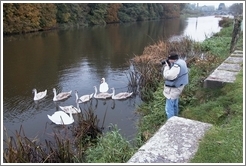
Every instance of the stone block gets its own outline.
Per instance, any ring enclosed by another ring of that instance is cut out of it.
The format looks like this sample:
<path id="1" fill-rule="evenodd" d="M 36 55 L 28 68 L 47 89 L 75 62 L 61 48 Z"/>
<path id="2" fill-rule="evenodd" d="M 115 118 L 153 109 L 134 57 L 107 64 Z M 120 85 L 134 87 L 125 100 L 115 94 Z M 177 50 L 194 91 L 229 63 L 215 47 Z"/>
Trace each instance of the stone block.
<path id="1" fill-rule="evenodd" d="M 198 148 L 200 139 L 204 136 L 205 132 L 213 125 L 210 124 L 188 119 L 180 117 L 175 116 L 169 119 L 168 119 L 166 123 L 156 132 L 154 136 L 147 141 L 132 157 L 127 163 L 187 163 L 195 154 Z"/>
<path id="2" fill-rule="evenodd" d="M 238 72 L 242 69 L 241 68 L 240 64 L 233 64 L 227 63 L 222 63 L 220 66 L 219 65 L 217 69 L 220 70 L 230 71 L 234 72 Z"/>
<path id="3" fill-rule="evenodd" d="M 243 62 L 243 57 L 229 57 L 223 62 L 226 63 L 234 63 L 235 65 L 235 63 L 239 64 Z"/>

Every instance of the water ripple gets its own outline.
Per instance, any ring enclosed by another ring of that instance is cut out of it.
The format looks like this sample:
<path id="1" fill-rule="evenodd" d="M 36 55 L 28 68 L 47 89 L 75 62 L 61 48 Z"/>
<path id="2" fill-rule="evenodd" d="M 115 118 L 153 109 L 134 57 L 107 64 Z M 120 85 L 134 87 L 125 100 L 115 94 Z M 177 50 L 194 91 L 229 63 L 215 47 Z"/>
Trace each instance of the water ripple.
<path id="1" fill-rule="evenodd" d="M 4 112 L 3 120 L 10 121 L 18 120 L 19 121 L 24 121 L 28 119 L 33 117 L 33 115 L 35 115 L 39 113 L 39 111 L 47 111 L 54 107 L 54 103 L 52 101 L 43 99 L 43 100 L 38 101 L 34 101 L 28 97 L 24 97 L 16 96 L 14 97 L 4 101 L 3 104 L 3 114 Z"/>

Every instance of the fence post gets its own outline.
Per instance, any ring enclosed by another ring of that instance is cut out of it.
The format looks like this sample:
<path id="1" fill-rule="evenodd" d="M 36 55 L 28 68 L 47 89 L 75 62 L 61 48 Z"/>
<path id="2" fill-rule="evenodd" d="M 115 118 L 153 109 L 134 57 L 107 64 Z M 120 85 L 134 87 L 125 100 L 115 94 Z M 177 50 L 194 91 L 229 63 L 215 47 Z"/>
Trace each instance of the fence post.
<path id="1" fill-rule="evenodd" d="M 242 18 L 241 18 L 238 16 L 236 16 L 234 20 L 234 26 L 232 34 L 232 38 L 230 48 L 230 52 L 231 54 L 234 50 L 239 37 L 241 32 L 241 28 Z"/>

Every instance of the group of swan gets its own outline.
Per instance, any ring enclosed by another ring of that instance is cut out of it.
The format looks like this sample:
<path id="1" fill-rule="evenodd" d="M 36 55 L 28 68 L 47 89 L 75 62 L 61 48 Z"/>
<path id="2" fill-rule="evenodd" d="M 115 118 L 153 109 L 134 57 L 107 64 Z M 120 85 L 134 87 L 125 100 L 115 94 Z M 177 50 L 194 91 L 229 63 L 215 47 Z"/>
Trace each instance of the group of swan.
<path id="1" fill-rule="evenodd" d="M 115 88 L 111 88 L 112 92 L 113 91 L 112 93 L 108 93 L 109 87 L 106 81 L 105 82 L 105 78 L 102 78 L 101 81 L 101 83 L 99 87 L 99 92 L 101 92 L 97 94 L 97 88 L 98 87 L 94 86 L 95 93 L 94 94 L 94 98 L 99 99 L 106 99 L 111 98 L 116 100 L 125 99 L 129 97 L 134 93 L 132 92 L 121 92 L 117 94 L 115 94 Z"/>
<path id="2" fill-rule="evenodd" d="M 62 111 L 57 111 L 52 115 L 48 115 L 47 113 L 48 118 L 54 123 L 58 125 L 68 125 L 73 123 L 74 121 L 74 119 L 72 115 L 73 113 L 77 113 L 81 112 L 80 108 L 78 104 L 79 99 L 77 99 L 77 108 L 72 105 L 68 106 L 59 106 Z M 66 99 L 71 96 L 72 92 L 73 91 L 66 92 L 62 92 L 58 94 L 57 93 L 55 88 L 53 88 L 54 98 L 53 96 L 53 101 L 58 101 Z M 37 92 L 38 91 L 34 88 L 33 90 L 34 96 L 33 100 L 36 101 L 43 99 L 47 94 L 47 88 L 45 91 Z"/>
<path id="3" fill-rule="evenodd" d="M 58 125 L 65 125 L 72 124 L 74 121 L 73 114 L 82 112 L 79 106 L 79 103 L 82 103 L 90 101 L 93 97 L 97 99 L 106 99 L 111 98 L 116 100 L 125 99 L 129 97 L 134 93 L 132 92 L 121 92 L 117 94 L 115 94 L 115 88 L 111 88 L 112 92 L 113 93 L 108 93 L 109 87 L 105 80 L 105 78 L 101 78 L 101 83 L 99 87 L 99 93 L 97 93 L 97 88 L 98 87 L 94 86 L 94 91 L 96 92 L 89 94 L 80 96 L 79 98 L 78 93 L 79 92 L 75 90 L 76 101 L 77 107 L 73 106 L 74 105 L 63 106 L 59 106 L 59 108 L 63 111 L 57 111 L 52 115 L 48 115 L 47 113 L 48 118 L 54 123 Z M 58 101 L 66 99 L 71 96 L 72 92 L 72 90 L 67 92 L 61 92 L 57 94 L 56 90 L 57 89 L 53 88 L 54 98 L 53 96 L 53 101 Z M 47 90 L 37 93 L 37 89 L 33 89 L 34 95 L 34 99 L 35 101 L 39 100 L 43 98 L 47 95 Z"/>
<path id="4" fill-rule="evenodd" d="M 62 92 L 58 94 L 57 93 L 55 88 L 53 88 L 54 98 L 53 96 L 53 101 L 58 101 L 63 100 L 71 96 L 72 91 L 66 92 Z M 46 98 L 47 93 L 47 89 L 43 91 L 37 92 L 37 89 L 34 88 L 33 90 L 34 96 L 33 100 L 35 101 L 43 99 L 45 96 Z"/>

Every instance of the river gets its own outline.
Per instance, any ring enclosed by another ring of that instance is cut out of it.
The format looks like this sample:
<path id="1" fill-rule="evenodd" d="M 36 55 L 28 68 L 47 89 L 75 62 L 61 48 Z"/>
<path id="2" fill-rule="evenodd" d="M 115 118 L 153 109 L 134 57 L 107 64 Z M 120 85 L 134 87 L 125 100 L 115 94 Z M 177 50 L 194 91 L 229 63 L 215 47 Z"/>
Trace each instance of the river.
<path id="1" fill-rule="evenodd" d="M 94 86 L 99 86 L 102 77 L 105 78 L 110 87 L 115 87 L 116 93 L 128 90 L 128 80 L 130 68 L 128 61 L 136 55 L 141 55 L 145 47 L 155 43 L 159 40 L 170 40 L 168 39 L 184 36 L 188 36 L 197 41 L 202 41 L 214 33 L 219 32 L 221 28 L 217 25 L 220 19 L 213 16 L 208 16 L 204 17 L 196 17 L 184 19 L 174 19 L 154 21 L 107 25 L 63 30 L 57 30 L 19 35 L 15 35 L 3 37 L 2 74 L 2 112 L 2 127 L 5 127 L 11 136 L 22 126 L 26 136 L 30 138 L 38 137 L 41 141 L 47 138 L 46 132 L 50 132 L 58 127 L 49 120 L 47 116 L 52 114 L 60 108 L 57 106 L 75 105 L 75 97 L 74 93 L 76 89 L 79 95 L 94 93 Z M 110 99 L 105 101 L 101 100 L 92 100 L 92 106 L 99 120 L 99 126 L 103 127 L 105 132 L 111 130 L 111 124 L 117 125 L 122 135 L 129 139 L 133 138 L 137 132 L 136 124 L 139 118 L 135 111 L 142 102 L 138 94 L 134 94 L 126 100 L 120 101 Z M 53 102 L 53 88 L 56 88 L 58 92 L 72 90 L 72 96 L 66 100 L 61 102 Z M 32 88 L 36 88 L 38 92 L 47 89 L 47 97 L 43 100 L 37 103 L 33 101 Z M 82 109 L 88 108 L 88 104 L 79 104 Z"/>

